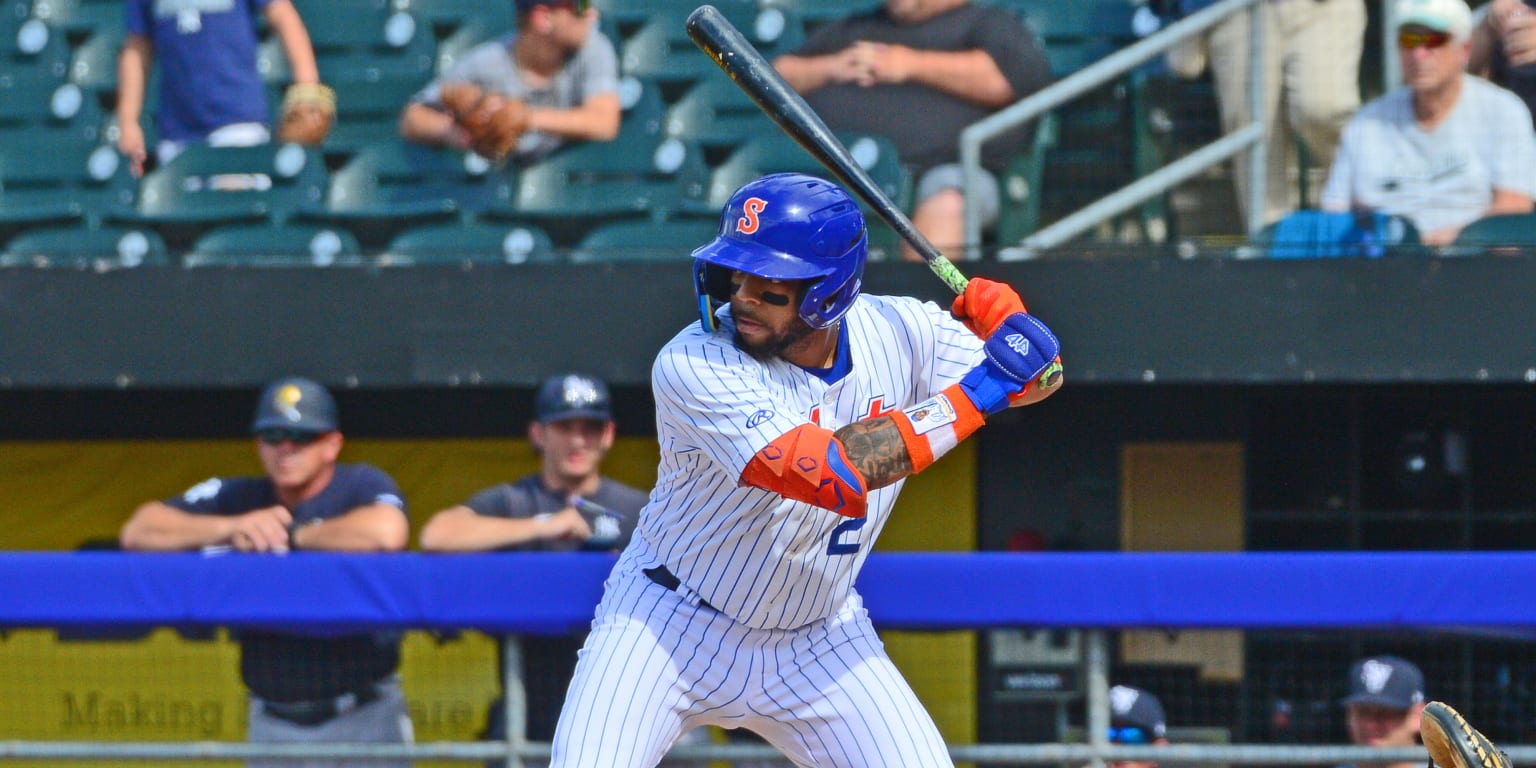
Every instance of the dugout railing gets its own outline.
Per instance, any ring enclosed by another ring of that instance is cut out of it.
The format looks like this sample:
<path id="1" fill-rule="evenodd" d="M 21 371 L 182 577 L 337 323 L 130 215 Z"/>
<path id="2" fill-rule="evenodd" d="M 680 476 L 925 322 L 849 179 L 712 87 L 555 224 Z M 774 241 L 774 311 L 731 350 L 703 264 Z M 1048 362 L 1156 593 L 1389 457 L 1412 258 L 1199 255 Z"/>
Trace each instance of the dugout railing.
<path id="1" fill-rule="evenodd" d="M 1107 724 L 1108 630 L 1216 628 L 1465 632 L 1536 639 L 1536 556 L 1518 553 L 1416 553 L 1030 554 L 872 554 L 859 582 L 872 618 L 882 630 L 1081 629 L 1088 734 L 1103 734 Z M 587 624 L 613 558 L 601 554 L 391 555 L 296 554 L 285 557 L 13 552 L 0 559 L 0 630 L 47 628 L 76 633 L 128 627 L 264 627 L 318 633 L 387 629 L 463 630 L 534 635 L 562 633 Z M 472 761 L 505 760 L 509 766 L 548 755 L 548 745 L 522 739 L 519 680 L 509 671 L 508 741 L 421 742 L 407 745 L 323 744 L 256 744 L 208 740 L 159 742 L 32 740 L 0 741 L 0 760 L 154 760 L 354 758 Z M 1084 744 L 952 744 L 955 759 L 974 764 L 1081 764 L 1123 759 L 1155 759 L 1165 764 L 1324 764 L 1425 759 L 1421 750 L 1377 751 L 1357 747 L 1260 744 L 1110 746 L 1099 736 Z M 761 745 L 701 744 L 676 749 L 671 758 L 704 762 L 776 758 L 779 753 Z M 1503 743 L 1516 764 L 1536 760 L 1536 747 Z M 516 641 L 505 644 L 509 670 L 518 670 Z"/>

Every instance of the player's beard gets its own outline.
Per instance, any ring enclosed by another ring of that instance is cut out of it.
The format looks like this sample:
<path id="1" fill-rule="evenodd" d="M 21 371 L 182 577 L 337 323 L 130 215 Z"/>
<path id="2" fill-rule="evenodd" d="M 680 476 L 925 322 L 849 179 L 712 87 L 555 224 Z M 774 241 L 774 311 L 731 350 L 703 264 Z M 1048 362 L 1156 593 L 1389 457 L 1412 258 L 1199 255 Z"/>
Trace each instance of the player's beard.
<path id="1" fill-rule="evenodd" d="M 815 329 L 814 329 L 797 316 L 787 328 L 776 332 L 764 341 L 755 344 L 750 342 L 737 330 L 733 332 L 733 342 L 736 347 L 755 359 L 765 363 L 782 357 L 784 352 L 797 344 L 804 342 Z"/>

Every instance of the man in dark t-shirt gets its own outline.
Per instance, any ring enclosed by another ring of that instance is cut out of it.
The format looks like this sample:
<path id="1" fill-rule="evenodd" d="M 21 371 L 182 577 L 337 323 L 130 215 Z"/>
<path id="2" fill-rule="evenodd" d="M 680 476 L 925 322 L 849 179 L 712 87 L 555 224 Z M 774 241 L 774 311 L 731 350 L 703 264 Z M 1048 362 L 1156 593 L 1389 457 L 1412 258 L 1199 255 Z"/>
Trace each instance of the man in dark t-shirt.
<path id="1" fill-rule="evenodd" d="M 480 491 L 464 503 L 435 513 L 420 533 L 422 550 L 445 552 L 500 551 L 619 551 L 628 544 L 647 494 L 600 474 L 601 464 L 616 437 L 607 386 L 595 377 L 574 373 L 547 378 L 536 395 L 534 420 L 529 426 L 529 439 L 541 458 L 541 471 L 511 483 L 502 483 Z M 527 736 L 532 740 L 549 741 L 573 670 L 582 637 L 530 637 L 521 638 L 527 706 Z M 491 706 L 484 738 L 505 739 L 501 699 Z"/>
<path id="2" fill-rule="evenodd" d="M 389 475 L 370 465 L 337 463 L 343 444 L 334 401 L 323 385 L 293 376 L 271 383 L 261 395 L 252 428 L 265 475 L 249 477 L 215 477 L 197 484 L 180 495 L 140 505 L 120 532 L 121 547 L 130 551 L 230 550 L 243 553 L 283 553 L 308 550 L 371 552 L 399 551 L 409 542 L 409 525 L 399 487 Z M 266 630 L 240 630 L 241 675 L 251 695 L 247 734 L 251 742 L 365 742 L 404 743 L 412 740 L 412 729 L 397 673 L 400 660 L 399 633 L 311 636 Z M 307 761 L 308 766 L 406 766 L 409 762 Z M 292 766 L 293 762 L 251 760 L 247 766 Z"/>
<path id="3" fill-rule="evenodd" d="M 985 144 L 981 162 L 991 177 L 978 199 L 965 200 L 958 155 L 961 130 L 1050 83 L 1050 70 L 1042 45 L 1014 13 L 1002 8 L 971 4 L 964 0 L 887 0 L 881 8 L 821 26 L 796 52 L 774 59 L 775 68 L 833 130 L 876 134 L 892 140 L 902 162 L 912 169 L 916 185 L 912 222 L 936 247 L 953 259 L 961 257 L 964 206 L 976 205 L 986 226 L 996 221 L 999 205 L 995 177 L 1027 144 L 1029 129 L 1016 130 Z M 909 247 L 903 256 L 917 258 Z"/>

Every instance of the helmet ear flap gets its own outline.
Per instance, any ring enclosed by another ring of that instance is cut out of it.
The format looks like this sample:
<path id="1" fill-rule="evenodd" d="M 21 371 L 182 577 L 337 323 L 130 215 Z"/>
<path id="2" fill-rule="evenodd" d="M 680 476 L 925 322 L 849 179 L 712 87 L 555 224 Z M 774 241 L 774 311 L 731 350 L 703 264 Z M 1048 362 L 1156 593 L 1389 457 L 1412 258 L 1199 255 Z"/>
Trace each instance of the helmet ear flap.
<path id="1" fill-rule="evenodd" d="M 728 303 L 736 290 L 731 281 L 733 270 L 714 264 L 704 264 L 703 285 L 704 293 L 716 302 Z"/>

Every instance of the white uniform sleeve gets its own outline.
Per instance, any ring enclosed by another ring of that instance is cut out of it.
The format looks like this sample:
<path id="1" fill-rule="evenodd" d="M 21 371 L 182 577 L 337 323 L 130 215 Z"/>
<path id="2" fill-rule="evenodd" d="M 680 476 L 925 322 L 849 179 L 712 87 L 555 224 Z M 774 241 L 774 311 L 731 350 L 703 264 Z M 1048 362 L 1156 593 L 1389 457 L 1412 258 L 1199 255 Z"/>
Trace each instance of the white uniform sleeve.
<path id="1" fill-rule="evenodd" d="M 913 403 L 926 400 L 959 381 L 984 359 L 984 342 L 961 323 L 945 308 L 933 302 L 913 302 L 920 314 L 914 319 L 925 327 L 932 329 L 932 350 L 920 350 L 913 358 L 919 369 L 914 381 L 928 384 L 929 391 L 916 393 Z"/>
<path id="2" fill-rule="evenodd" d="M 762 365 L 730 345 L 701 340 L 667 345 L 658 357 L 652 371 L 652 387 L 657 410 L 658 437 L 664 450 L 679 452 L 698 451 L 718 463 L 734 477 L 738 477 L 756 452 L 777 438 L 806 422 L 794 407 L 771 396 L 760 375 Z"/>

